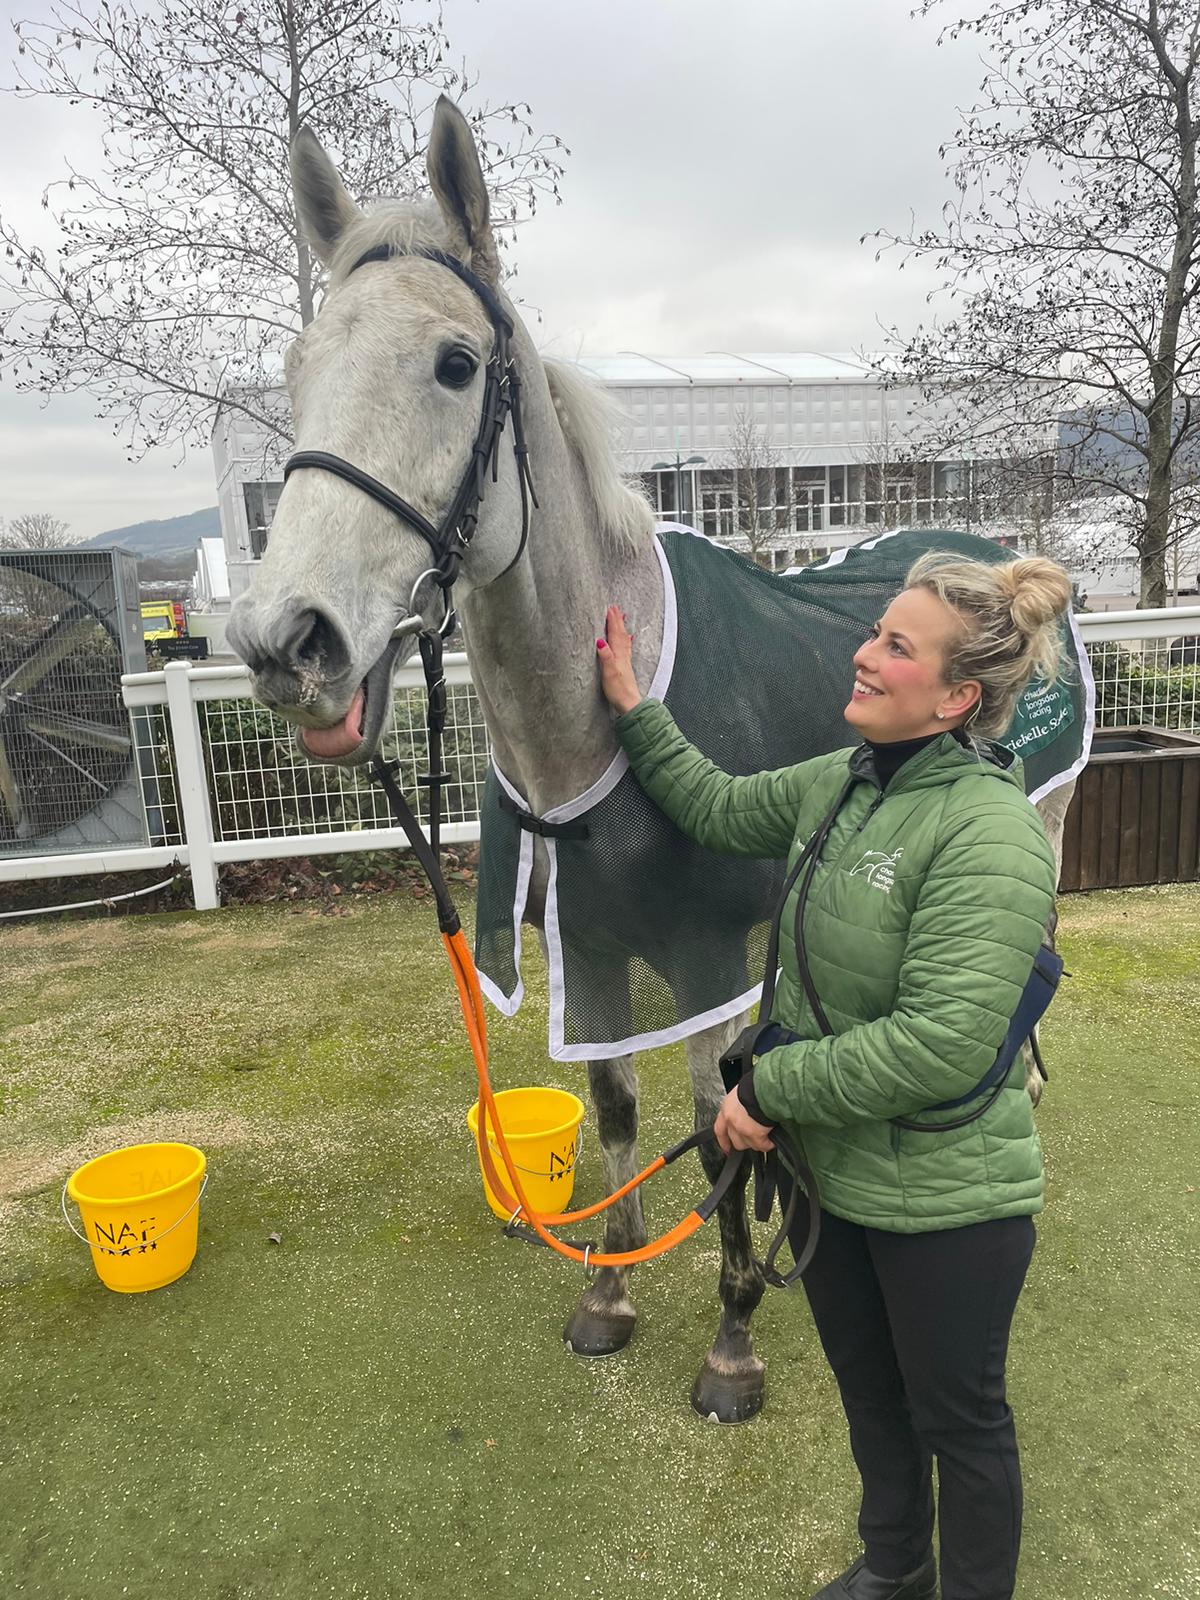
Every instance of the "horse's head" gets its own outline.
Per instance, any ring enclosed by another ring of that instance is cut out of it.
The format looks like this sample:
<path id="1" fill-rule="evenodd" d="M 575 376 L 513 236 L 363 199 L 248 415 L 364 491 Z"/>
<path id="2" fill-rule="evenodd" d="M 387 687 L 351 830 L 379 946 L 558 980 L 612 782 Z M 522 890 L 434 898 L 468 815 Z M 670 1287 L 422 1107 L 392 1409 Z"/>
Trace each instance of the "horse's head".
<path id="1" fill-rule="evenodd" d="M 487 366 L 509 311 L 495 300 L 499 274 L 486 190 L 473 137 L 458 108 L 442 97 L 437 108 L 426 164 L 436 204 L 388 202 L 365 212 L 352 202 L 316 137 L 302 129 L 291 152 L 297 211 L 304 233 L 328 271 L 328 290 L 319 315 L 291 346 L 285 363 L 297 451 L 335 456 L 401 498 L 415 517 L 390 510 L 363 487 L 318 465 L 298 466 L 287 476 L 263 559 L 250 589 L 232 608 L 229 643 L 251 668 L 255 696 L 297 726 L 298 747 L 313 759 L 358 766 L 372 758 L 385 724 L 393 666 L 412 649 L 412 635 L 392 637 L 397 623 L 415 613 L 434 626 L 444 615 L 443 593 L 434 579 L 417 580 L 437 562 L 429 535 L 443 532 L 461 567 L 459 593 L 485 585 L 505 570 L 518 551 L 522 527 L 520 484 L 512 448 L 500 448 L 498 483 L 488 482 L 486 529 L 464 550 L 449 525 L 472 462 L 485 404 Z M 459 276 L 445 257 L 468 270 Z"/>

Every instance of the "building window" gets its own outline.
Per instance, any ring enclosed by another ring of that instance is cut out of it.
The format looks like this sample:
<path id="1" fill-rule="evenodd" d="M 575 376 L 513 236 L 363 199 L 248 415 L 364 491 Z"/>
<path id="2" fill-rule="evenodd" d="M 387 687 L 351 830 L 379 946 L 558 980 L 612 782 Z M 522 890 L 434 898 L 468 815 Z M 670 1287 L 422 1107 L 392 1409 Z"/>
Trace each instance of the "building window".
<path id="1" fill-rule="evenodd" d="M 847 526 L 846 489 L 846 467 L 840 465 L 828 467 L 828 523 L 831 528 Z"/>
<path id="2" fill-rule="evenodd" d="M 247 482 L 242 485 L 250 540 L 250 553 L 253 560 L 261 559 L 267 547 L 269 532 L 283 487 L 281 482 Z"/>
<path id="3" fill-rule="evenodd" d="M 796 467 L 793 471 L 794 526 L 796 531 L 801 534 L 813 531 L 823 531 L 824 524 L 826 493 L 826 468 Z"/>
<path id="4" fill-rule="evenodd" d="M 724 471 L 707 471 L 700 475 L 700 530 L 710 537 L 718 540 L 732 538 L 737 531 L 737 495 L 734 481 L 736 474 Z"/>

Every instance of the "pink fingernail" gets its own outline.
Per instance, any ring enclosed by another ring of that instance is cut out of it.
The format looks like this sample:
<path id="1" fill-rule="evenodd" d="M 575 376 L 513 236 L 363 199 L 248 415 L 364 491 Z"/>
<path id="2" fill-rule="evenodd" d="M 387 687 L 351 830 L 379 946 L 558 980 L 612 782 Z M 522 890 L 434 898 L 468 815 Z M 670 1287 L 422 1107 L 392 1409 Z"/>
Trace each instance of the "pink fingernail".
<path id="1" fill-rule="evenodd" d="M 606 641 L 602 639 L 597 639 L 596 644 L 597 649 L 602 649 L 606 647 Z"/>

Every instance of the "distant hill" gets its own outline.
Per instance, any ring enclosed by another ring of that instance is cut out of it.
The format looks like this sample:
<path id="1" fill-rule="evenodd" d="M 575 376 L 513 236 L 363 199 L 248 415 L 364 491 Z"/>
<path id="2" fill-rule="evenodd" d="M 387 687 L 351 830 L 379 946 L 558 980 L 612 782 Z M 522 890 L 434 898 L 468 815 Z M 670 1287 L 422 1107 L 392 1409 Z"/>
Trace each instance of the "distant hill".
<path id="1" fill-rule="evenodd" d="M 102 548 L 122 547 L 143 557 L 161 560 L 184 555 L 191 556 L 196 549 L 201 538 L 220 536 L 218 509 L 214 506 L 172 518 L 143 522 L 109 531 L 82 542 L 83 547 Z"/>

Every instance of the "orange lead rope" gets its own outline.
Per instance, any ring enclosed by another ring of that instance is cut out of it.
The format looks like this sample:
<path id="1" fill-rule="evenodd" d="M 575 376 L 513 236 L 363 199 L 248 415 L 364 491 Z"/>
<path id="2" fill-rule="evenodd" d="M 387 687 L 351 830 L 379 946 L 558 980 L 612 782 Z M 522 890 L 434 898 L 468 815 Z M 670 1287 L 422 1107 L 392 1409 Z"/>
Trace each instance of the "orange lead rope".
<path id="1" fill-rule="evenodd" d="M 552 1227 L 583 1220 L 599 1214 L 695 1145 L 712 1131 L 705 1128 L 662 1154 L 628 1182 L 596 1204 L 579 1210 L 550 1214 L 536 1212 L 526 1200 L 516 1164 L 508 1148 L 497 1110 L 488 1070 L 484 1005 L 472 956 L 461 927 L 441 934 L 449 959 L 476 1068 L 480 1110 L 477 1133 L 478 1155 L 490 1188 L 501 1205 L 512 1210 L 511 1223 L 521 1216 L 541 1241 L 564 1258 L 589 1266 L 614 1267 L 630 1266 L 660 1256 L 696 1232 L 708 1220 L 742 1168 L 744 1152 L 731 1152 L 713 1189 L 683 1220 L 658 1238 L 632 1251 L 609 1253 L 577 1248 L 558 1239 L 548 1230 Z M 511 1187 L 510 1193 L 493 1162 L 489 1125 Z"/>
<path id="2" fill-rule="evenodd" d="M 536 1239 L 565 1258 L 585 1266 L 622 1267 L 654 1259 L 692 1235 L 710 1218 L 741 1173 L 747 1153 L 732 1150 L 710 1192 L 674 1228 L 635 1250 L 611 1254 L 567 1243 L 553 1236 L 549 1228 L 596 1216 L 713 1134 L 711 1128 L 698 1130 L 663 1153 L 628 1182 L 596 1204 L 572 1212 L 539 1213 L 528 1203 L 501 1125 L 489 1076 L 484 1005 L 475 965 L 437 859 L 437 786 L 445 776 L 440 773 L 440 721 L 444 714 L 445 692 L 438 645 L 432 643 L 427 654 L 423 635 L 422 652 L 430 694 L 429 730 L 430 736 L 431 840 L 426 838 L 394 778 L 394 769 L 376 759 L 372 775 L 385 791 L 434 892 L 441 935 L 448 956 L 477 1073 L 479 1100 L 477 1139 L 479 1160 L 491 1190 L 502 1207 L 512 1207 L 507 1231 L 525 1237 L 532 1236 L 516 1223 L 522 1217 Z M 786 1223 L 764 1266 L 771 1282 L 771 1261 L 786 1229 Z M 507 1183 L 492 1158 L 492 1137 L 499 1152 Z"/>

